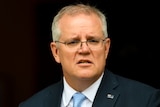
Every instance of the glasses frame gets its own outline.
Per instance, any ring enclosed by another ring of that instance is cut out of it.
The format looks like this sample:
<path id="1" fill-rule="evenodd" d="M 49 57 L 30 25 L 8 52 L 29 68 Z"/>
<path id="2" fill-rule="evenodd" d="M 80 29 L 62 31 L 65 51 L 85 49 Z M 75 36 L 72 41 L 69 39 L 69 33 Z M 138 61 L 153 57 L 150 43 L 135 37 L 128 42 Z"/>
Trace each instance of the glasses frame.
<path id="1" fill-rule="evenodd" d="M 88 42 L 91 40 L 88 40 L 84 41 L 77 41 L 81 43 L 80 44 L 79 50 L 81 48 L 83 43 L 87 43 L 85 44 L 91 49 L 93 49 L 89 47 Z M 70 43 L 68 42 L 56 41 L 53 42 L 58 43 L 64 44 L 67 48 L 69 48 L 68 44 Z M 101 41 L 104 42 L 108 37 L 103 38 L 105 39 L 97 39 L 97 41 Z M 77 49 L 78 49 L 78 48 L 77 47 Z"/>

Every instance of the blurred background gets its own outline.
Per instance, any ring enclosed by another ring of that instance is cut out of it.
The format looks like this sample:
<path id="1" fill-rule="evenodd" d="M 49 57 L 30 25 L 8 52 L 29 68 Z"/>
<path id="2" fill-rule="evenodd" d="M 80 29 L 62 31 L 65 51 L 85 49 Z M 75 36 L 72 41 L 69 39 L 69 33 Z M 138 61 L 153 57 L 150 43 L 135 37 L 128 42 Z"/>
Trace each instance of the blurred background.
<path id="1" fill-rule="evenodd" d="M 72 3 L 80 2 L 85 3 L 89 3 L 97 7 L 105 13 L 108 19 L 108 28 L 109 36 L 111 39 L 111 47 L 109 57 L 107 61 L 107 66 L 111 71 L 115 73 L 147 84 L 152 86 L 156 88 L 160 88 L 159 69 L 159 62 L 158 58 L 159 56 L 158 52 L 160 44 L 158 41 L 159 31 L 158 21 L 159 21 L 158 15 L 159 13 L 158 4 L 154 0 L 150 1 L 136 0 L 81 0 L 17 0 L 1 0 L 0 3 L 0 107 L 18 107 L 19 103 L 28 98 L 37 92 L 49 85 L 56 82 L 60 79 L 62 74 L 60 65 L 56 63 L 51 54 L 50 48 L 51 36 L 51 27 L 52 19 L 59 9 L 65 5 Z"/>

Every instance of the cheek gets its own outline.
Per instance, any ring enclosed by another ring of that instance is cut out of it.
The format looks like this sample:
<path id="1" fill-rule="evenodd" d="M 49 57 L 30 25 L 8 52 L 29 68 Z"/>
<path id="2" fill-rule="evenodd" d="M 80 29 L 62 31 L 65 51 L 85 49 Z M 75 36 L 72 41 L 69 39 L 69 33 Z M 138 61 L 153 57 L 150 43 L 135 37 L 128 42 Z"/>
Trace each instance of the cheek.
<path id="1" fill-rule="evenodd" d="M 102 58 L 103 60 L 106 56 L 106 50 L 105 52 L 103 48 L 102 50 L 95 52 L 97 53 L 96 56 L 97 59 Z"/>
<path id="2" fill-rule="evenodd" d="M 66 52 L 62 51 L 61 51 L 59 55 L 60 55 L 60 59 L 61 63 L 69 64 L 73 61 L 74 57 L 73 53 L 65 51 Z"/>
<path id="3" fill-rule="evenodd" d="M 96 55 L 94 55 L 95 57 L 95 59 L 98 65 L 100 65 L 103 64 L 101 65 L 105 64 L 106 60 L 106 56 L 107 56 L 105 51 L 98 51 Z"/>

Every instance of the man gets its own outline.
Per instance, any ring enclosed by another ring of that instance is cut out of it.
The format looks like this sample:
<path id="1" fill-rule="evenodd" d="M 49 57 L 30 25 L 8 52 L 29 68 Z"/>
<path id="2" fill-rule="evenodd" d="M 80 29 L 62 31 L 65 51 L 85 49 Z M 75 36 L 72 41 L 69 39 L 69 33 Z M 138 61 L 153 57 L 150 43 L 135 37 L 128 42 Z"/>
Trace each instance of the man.
<path id="1" fill-rule="evenodd" d="M 78 92 L 85 95 L 85 101 L 84 99 L 80 107 L 160 107 L 160 90 L 156 89 L 152 87 L 139 82 L 122 77 L 112 73 L 109 70 L 105 69 L 107 57 L 108 55 L 111 41 L 108 36 L 107 29 L 107 24 L 106 19 L 103 13 L 96 8 L 88 5 L 80 4 L 66 6 L 61 9 L 55 17 L 53 21 L 52 28 L 53 41 L 51 44 L 51 49 L 56 62 L 62 64 L 63 75 L 63 79 L 59 82 L 48 87 L 41 91 L 19 105 L 19 107 L 73 107 L 74 103 L 73 95 Z"/>

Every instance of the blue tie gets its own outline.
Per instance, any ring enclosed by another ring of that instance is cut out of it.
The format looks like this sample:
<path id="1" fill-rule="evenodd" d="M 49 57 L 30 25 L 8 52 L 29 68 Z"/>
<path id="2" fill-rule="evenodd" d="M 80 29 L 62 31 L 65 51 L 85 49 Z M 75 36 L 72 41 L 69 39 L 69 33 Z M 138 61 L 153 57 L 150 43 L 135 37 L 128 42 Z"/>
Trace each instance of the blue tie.
<path id="1" fill-rule="evenodd" d="M 86 97 L 84 96 L 86 95 L 81 94 L 83 93 L 78 92 L 74 94 L 73 97 L 73 107 L 81 107 L 82 102 L 84 101 Z"/>

